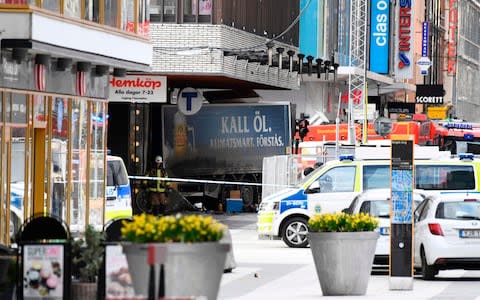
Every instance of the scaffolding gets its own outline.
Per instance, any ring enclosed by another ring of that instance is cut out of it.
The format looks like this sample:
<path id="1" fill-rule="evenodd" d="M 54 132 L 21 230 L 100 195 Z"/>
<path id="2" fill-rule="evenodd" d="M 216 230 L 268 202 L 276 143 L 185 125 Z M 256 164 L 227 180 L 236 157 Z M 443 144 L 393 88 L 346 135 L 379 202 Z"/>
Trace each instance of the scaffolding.
<path id="1" fill-rule="evenodd" d="M 368 1 L 362 0 L 350 0 L 350 34 L 351 38 L 349 46 L 349 68 L 350 66 L 348 85 L 349 94 L 348 101 L 348 122 L 349 126 L 348 137 L 349 143 L 354 144 L 359 138 L 355 136 L 354 119 L 354 111 L 364 111 L 365 107 L 364 103 L 366 89 L 366 47 L 368 39 L 367 23 L 368 11 Z M 360 90 L 362 94 L 358 94 Z"/>

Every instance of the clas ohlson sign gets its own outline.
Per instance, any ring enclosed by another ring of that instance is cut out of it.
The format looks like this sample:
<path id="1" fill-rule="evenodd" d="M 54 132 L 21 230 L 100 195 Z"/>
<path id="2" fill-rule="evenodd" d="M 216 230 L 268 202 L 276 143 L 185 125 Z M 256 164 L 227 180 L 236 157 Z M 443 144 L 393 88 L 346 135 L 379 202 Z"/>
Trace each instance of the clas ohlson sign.
<path id="1" fill-rule="evenodd" d="M 370 42 L 370 69 L 371 71 L 383 74 L 388 74 L 389 70 L 389 15 L 390 13 L 389 0 L 372 0 L 371 7 L 371 19 Z"/>

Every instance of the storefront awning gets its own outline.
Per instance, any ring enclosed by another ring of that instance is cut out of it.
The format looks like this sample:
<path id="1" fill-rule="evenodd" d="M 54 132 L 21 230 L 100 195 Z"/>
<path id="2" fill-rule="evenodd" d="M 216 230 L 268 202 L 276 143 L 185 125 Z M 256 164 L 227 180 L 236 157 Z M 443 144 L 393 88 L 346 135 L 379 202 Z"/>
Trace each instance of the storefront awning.
<path id="1" fill-rule="evenodd" d="M 151 70 L 150 66 L 133 62 L 113 58 L 101 55 L 80 51 L 48 44 L 28 39 L 1 39 L 1 49 L 12 48 L 18 48 L 31 49 L 32 53 L 38 53 L 51 55 L 53 57 L 71 58 L 75 61 L 86 61 L 96 65 L 107 65 L 116 68 L 123 68 L 130 71 L 148 72 Z"/>

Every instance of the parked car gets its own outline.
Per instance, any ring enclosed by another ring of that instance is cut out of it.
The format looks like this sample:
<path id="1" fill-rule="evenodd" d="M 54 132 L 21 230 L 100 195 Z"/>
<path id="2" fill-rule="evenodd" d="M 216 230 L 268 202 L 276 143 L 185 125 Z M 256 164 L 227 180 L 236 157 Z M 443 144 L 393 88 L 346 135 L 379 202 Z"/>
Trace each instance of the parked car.
<path id="1" fill-rule="evenodd" d="M 439 270 L 455 269 L 480 270 L 480 193 L 476 192 L 459 193 L 455 192 L 447 192 L 425 199 L 417 208 L 414 215 L 415 220 L 414 261 L 414 267 L 421 269 L 422 278 L 426 280 L 433 279 Z"/>
<path id="2" fill-rule="evenodd" d="M 354 198 L 349 207 L 342 211 L 353 214 L 363 212 L 361 213 L 366 213 L 376 217 L 379 219 L 379 225 L 376 230 L 381 234 L 377 242 L 374 261 L 375 265 L 389 265 L 390 241 L 390 205 L 391 189 L 375 189 L 373 190 L 369 190 L 360 194 Z M 415 190 L 413 199 L 415 207 L 421 203 L 426 197 L 421 191 Z"/>
<path id="3" fill-rule="evenodd" d="M 390 148 L 386 147 L 378 157 L 373 150 L 362 156 L 346 155 L 340 155 L 338 160 L 329 161 L 315 170 L 294 186 L 285 188 L 262 199 L 257 216 L 257 231 L 260 239 L 282 239 L 288 247 L 306 247 L 308 243 L 307 234 L 309 217 L 317 213 L 328 213 L 340 211 L 349 205 L 358 194 L 371 189 L 389 188 L 391 184 Z M 472 154 L 463 154 L 452 157 L 449 152 L 435 151 L 436 147 L 418 146 L 415 150 L 415 163 L 414 174 L 415 188 L 423 190 L 425 194 L 436 194 L 443 191 L 480 192 L 480 171 L 480 160 Z M 360 149 L 367 149 L 364 147 L 356 147 Z"/>

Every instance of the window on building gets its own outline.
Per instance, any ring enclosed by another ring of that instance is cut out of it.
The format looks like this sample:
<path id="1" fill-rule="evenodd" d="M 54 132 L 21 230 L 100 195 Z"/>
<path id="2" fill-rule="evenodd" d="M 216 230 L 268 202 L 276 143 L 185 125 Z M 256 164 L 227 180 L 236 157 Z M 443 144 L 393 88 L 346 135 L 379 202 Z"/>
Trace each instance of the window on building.
<path id="1" fill-rule="evenodd" d="M 176 22 L 176 18 L 177 2 L 179 0 L 151 0 L 149 9 L 150 17 L 151 22 Z"/>
<path id="2" fill-rule="evenodd" d="M 183 23 L 211 23 L 212 5 L 212 0 L 183 0 Z"/>
<path id="3" fill-rule="evenodd" d="M 166 23 L 171 22 L 194 23 L 212 23 L 212 16 L 213 0 L 151 0 L 149 10 L 151 22 L 164 22 Z M 179 12 L 180 17 L 177 21 L 177 8 Z"/>
<path id="4" fill-rule="evenodd" d="M 198 21 L 200 23 L 211 23 L 212 19 L 211 16 L 212 14 L 213 0 L 199 0 L 199 4 Z"/>

